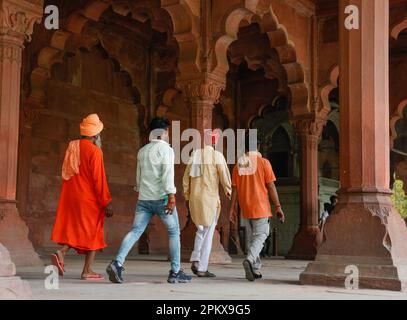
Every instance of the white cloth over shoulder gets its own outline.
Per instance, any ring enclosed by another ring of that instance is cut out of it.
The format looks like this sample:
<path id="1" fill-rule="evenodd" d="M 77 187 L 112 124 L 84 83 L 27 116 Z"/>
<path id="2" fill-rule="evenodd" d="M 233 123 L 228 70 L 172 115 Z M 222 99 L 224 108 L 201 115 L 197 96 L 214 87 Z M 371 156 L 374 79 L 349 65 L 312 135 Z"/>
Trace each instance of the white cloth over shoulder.
<path id="1" fill-rule="evenodd" d="M 197 150 L 195 151 L 194 151 L 191 157 L 192 160 L 190 174 L 191 177 L 198 177 L 202 176 L 203 172 L 202 167 L 202 152 L 201 154 L 200 150 Z"/>

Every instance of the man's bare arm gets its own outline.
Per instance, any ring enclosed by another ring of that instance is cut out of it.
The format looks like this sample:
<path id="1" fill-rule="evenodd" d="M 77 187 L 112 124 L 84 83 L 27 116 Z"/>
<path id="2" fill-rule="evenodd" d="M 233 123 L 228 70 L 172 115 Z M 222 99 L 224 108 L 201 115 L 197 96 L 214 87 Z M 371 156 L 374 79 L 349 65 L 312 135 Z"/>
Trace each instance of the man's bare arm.
<path id="1" fill-rule="evenodd" d="M 235 186 L 233 186 L 232 189 L 231 203 L 229 213 L 229 219 L 232 223 L 237 224 L 237 213 L 236 209 L 237 201 L 237 190 Z"/>
<path id="2" fill-rule="evenodd" d="M 270 198 L 275 207 L 275 210 L 278 217 L 281 222 L 285 222 L 285 216 L 281 206 L 277 190 L 274 182 L 272 182 L 267 185 L 267 186 Z"/>

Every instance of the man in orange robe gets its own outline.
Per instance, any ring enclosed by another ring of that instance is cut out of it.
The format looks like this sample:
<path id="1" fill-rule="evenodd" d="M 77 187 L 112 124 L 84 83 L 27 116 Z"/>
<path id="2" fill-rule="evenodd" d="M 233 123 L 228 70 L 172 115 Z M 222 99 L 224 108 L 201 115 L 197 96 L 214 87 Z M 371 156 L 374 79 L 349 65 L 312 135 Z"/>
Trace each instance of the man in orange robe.
<path id="1" fill-rule="evenodd" d="M 111 217 L 113 213 L 110 207 L 111 199 L 105 173 L 100 134 L 103 129 L 103 124 L 95 113 L 85 118 L 80 125 L 81 139 L 71 141 L 66 152 L 62 170 L 63 183 L 53 231 L 51 240 L 64 246 L 50 257 L 54 265 L 58 268 L 60 275 L 64 275 L 64 256 L 71 247 L 80 253 L 86 255 L 85 263 L 81 278 L 85 280 L 102 280 L 103 276 L 92 271 L 92 267 L 96 251 L 107 247 L 104 238 L 104 216 Z"/>

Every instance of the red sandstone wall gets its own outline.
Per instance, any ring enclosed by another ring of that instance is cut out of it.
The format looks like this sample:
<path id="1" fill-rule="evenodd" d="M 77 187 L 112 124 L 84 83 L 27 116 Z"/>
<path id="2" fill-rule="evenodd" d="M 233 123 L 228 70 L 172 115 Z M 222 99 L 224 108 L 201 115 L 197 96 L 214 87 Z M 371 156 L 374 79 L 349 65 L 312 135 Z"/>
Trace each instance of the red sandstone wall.
<path id="1" fill-rule="evenodd" d="M 31 158 L 31 173 L 29 179 L 29 187 L 28 206 L 24 217 L 30 229 L 30 236 L 36 248 L 40 250 L 55 246 L 50 239 L 61 183 L 60 172 L 64 154 L 68 141 L 79 137 L 79 124 L 82 118 L 90 113 L 98 113 L 105 125 L 105 129 L 102 134 L 106 170 L 115 210 L 115 217 L 106 223 L 106 237 L 111 249 L 115 250 L 131 224 L 134 216 L 135 196 L 132 187 L 135 183 L 136 161 L 137 152 L 140 147 L 139 112 L 133 102 L 132 91 L 128 84 L 125 74 L 115 72 L 111 61 L 102 57 L 95 49 L 92 53 L 79 52 L 73 57 L 65 58 L 64 64 L 54 67 L 52 79 L 48 85 L 46 111 L 34 125 L 32 131 Z"/>

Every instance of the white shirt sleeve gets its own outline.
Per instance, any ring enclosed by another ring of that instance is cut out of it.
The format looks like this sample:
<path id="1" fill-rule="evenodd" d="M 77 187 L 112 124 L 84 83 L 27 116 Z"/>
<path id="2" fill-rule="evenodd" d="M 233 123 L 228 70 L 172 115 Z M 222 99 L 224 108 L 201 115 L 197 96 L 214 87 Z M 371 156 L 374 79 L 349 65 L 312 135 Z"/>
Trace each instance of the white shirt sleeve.
<path id="1" fill-rule="evenodd" d="M 173 150 L 170 146 L 165 146 L 165 151 L 163 152 L 162 173 L 162 182 L 164 190 L 166 194 L 176 194 L 176 189 L 174 181 L 175 177 L 174 164 L 175 159 L 175 155 Z"/>
<path id="2" fill-rule="evenodd" d="M 134 187 L 134 191 L 139 192 L 140 190 L 140 177 L 141 171 L 140 160 L 138 156 L 137 158 L 136 181 L 136 185 Z"/>

